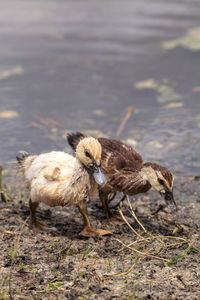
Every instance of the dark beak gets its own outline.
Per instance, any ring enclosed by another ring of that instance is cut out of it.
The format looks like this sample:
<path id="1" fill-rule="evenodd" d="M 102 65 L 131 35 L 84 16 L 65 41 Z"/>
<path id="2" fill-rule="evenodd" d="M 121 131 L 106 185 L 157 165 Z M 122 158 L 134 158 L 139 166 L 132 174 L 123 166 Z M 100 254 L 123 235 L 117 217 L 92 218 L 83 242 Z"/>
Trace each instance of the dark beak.
<path id="1" fill-rule="evenodd" d="M 171 212 L 176 213 L 177 211 L 177 206 L 174 200 L 173 193 L 174 192 L 166 191 L 165 194 L 165 200 L 167 205 L 171 211 Z"/>

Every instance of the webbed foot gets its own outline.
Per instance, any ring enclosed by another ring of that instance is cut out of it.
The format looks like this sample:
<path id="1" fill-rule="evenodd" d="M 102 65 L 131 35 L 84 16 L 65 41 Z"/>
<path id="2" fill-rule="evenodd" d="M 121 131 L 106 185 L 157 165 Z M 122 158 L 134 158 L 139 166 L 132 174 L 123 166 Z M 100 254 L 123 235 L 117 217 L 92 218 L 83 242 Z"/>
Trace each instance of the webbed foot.
<path id="1" fill-rule="evenodd" d="M 115 225 L 123 225 L 127 223 L 120 217 L 122 216 L 116 215 L 112 216 L 108 219 L 108 220 L 110 224 Z M 129 224 L 130 222 L 130 224 L 133 223 L 133 219 L 128 217 L 125 217 Z"/>
<path id="2" fill-rule="evenodd" d="M 87 237 L 96 236 L 100 236 L 109 235 L 113 233 L 113 231 L 112 230 L 108 230 L 98 229 L 94 227 L 87 227 L 89 226 L 85 227 L 84 228 L 81 232 L 80 235 Z"/>
<path id="3" fill-rule="evenodd" d="M 41 231 L 39 232 L 44 231 L 50 232 L 53 231 L 53 232 L 57 231 L 57 228 L 53 227 L 51 227 L 43 223 L 37 221 L 37 222 L 36 224 L 32 224 L 33 226 L 33 231 L 36 232 Z"/>

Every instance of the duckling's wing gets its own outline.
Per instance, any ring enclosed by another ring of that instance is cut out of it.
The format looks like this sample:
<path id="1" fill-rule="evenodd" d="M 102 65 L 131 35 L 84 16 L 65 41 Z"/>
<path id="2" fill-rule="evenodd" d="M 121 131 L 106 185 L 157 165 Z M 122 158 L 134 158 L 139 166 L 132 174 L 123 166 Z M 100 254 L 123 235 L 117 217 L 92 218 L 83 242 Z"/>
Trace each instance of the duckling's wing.
<path id="1" fill-rule="evenodd" d="M 67 153 L 61 152 L 51 151 L 53 152 L 43 154 L 36 156 L 36 157 L 30 166 L 30 167 L 25 170 L 25 175 L 26 179 L 30 182 L 34 179 L 39 178 L 44 178 L 48 181 L 58 181 L 63 179 L 67 180 L 67 178 L 70 178 L 72 173 L 73 173 L 75 161 L 75 158 Z"/>
<path id="2" fill-rule="evenodd" d="M 114 190 L 122 192 L 126 194 L 133 195 L 142 192 L 146 192 L 150 187 L 151 186 L 147 185 L 145 180 L 140 176 L 138 176 L 138 174 L 139 173 L 126 170 L 123 170 L 119 172 L 116 171 L 107 175 L 108 182 L 107 180 L 107 182 Z"/>
<path id="3" fill-rule="evenodd" d="M 106 168 L 106 173 L 114 173 L 117 171 L 121 171 L 123 170 L 127 172 L 130 171 L 132 172 L 138 170 L 141 166 L 143 162 L 141 155 L 130 146 L 117 140 L 112 139 L 100 138 L 98 139 L 102 147 L 102 164 L 105 171 Z"/>
<path id="4" fill-rule="evenodd" d="M 61 176 L 61 169 L 58 167 L 50 167 L 52 168 L 48 168 L 48 172 L 44 173 L 44 178 L 49 181 L 59 181 Z"/>
<path id="5" fill-rule="evenodd" d="M 141 155 L 130 146 L 118 140 L 113 139 L 101 138 L 97 138 L 100 143 L 102 147 L 102 164 L 103 168 L 106 173 L 109 172 L 113 173 L 116 170 L 126 169 L 131 170 L 135 170 L 139 169 L 139 168 L 143 162 Z M 77 133 L 67 134 L 67 139 L 69 144 L 73 149 L 75 151 L 78 144 L 81 139 L 85 137 L 85 135 L 79 132 L 75 132 Z"/>

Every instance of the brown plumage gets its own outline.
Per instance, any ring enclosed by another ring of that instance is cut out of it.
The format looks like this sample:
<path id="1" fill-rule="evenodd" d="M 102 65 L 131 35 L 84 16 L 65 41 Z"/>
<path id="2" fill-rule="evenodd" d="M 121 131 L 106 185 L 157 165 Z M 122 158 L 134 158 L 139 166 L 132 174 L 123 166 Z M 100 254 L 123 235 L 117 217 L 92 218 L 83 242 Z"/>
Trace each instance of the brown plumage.
<path id="1" fill-rule="evenodd" d="M 99 195 L 103 205 L 105 208 L 108 219 L 110 215 L 108 205 L 111 193 L 122 192 L 126 195 L 135 195 L 139 193 L 145 193 L 152 187 L 165 197 L 165 201 L 172 211 L 176 211 L 176 205 L 173 198 L 173 176 L 168 169 L 158 164 L 150 162 L 144 162 L 140 154 L 130 146 L 117 140 L 104 138 L 97 138 L 102 147 L 102 167 L 107 179 L 107 183 L 101 187 L 99 187 Z M 77 132 L 77 133 L 68 135 L 67 138 L 71 147 L 75 150 L 78 143 L 81 139 L 85 137 L 82 133 Z"/>

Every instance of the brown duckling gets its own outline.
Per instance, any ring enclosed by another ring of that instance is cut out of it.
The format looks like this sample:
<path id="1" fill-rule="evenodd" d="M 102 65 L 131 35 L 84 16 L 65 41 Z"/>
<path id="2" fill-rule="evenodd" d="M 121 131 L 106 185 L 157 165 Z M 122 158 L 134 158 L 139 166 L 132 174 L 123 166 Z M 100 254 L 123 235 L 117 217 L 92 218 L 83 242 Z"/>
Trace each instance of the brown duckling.
<path id="1" fill-rule="evenodd" d="M 167 205 L 171 210 L 172 212 L 176 212 L 177 208 L 173 195 L 173 185 L 174 177 L 168 169 L 156 163 L 148 162 L 144 162 L 140 154 L 130 146 L 115 139 L 97 138 L 102 147 L 102 169 L 106 175 L 107 183 L 99 187 L 99 196 L 106 211 L 107 218 L 109 219 L 111 215 L 109 209 L 108 204 L 111 198 L 110 195 L 117 192 L 122 192 L 126 195 L 134 195 L 147 192 L 152 187 L 162 195 L 164 196 Z M 67 138 L 71 147 L 75 150 L 79 141 L 85 137 L 82 133 L 77 132 L 77 133 L 68 134 Z M 124 196 L 122 200 L 126 197 Z"/>
<path id="2" fill-rule="evenodd" d="M 97 191 L 98 185 L 106 184 L 106 179 L 101 169 L 101 161 L 102 149 L 98 140 L 92 137 L 84 137 L 77 143 L 76 148 L 75 157 L 66 153 L 53 151 L 53 152 L 37 155 L 22 154 L 22 156 L 17 158 L 19 166 L 23 169 L 24 175 L 30 187 L 30 215 L 31 221 L 36 228 L 41 229 L 47 229 L 47 226 L 39 222 L 36 217 L 36 209 L 41 202 L 51 206 L 77 206 L 84 220 L 84 227 L 81 233 L 84 236 L 103 235 L 111 233 L 110 231 L 102 230 L 92 227 L 88 217 L 87 206 L 87 202 L 91 195 Z"/>

